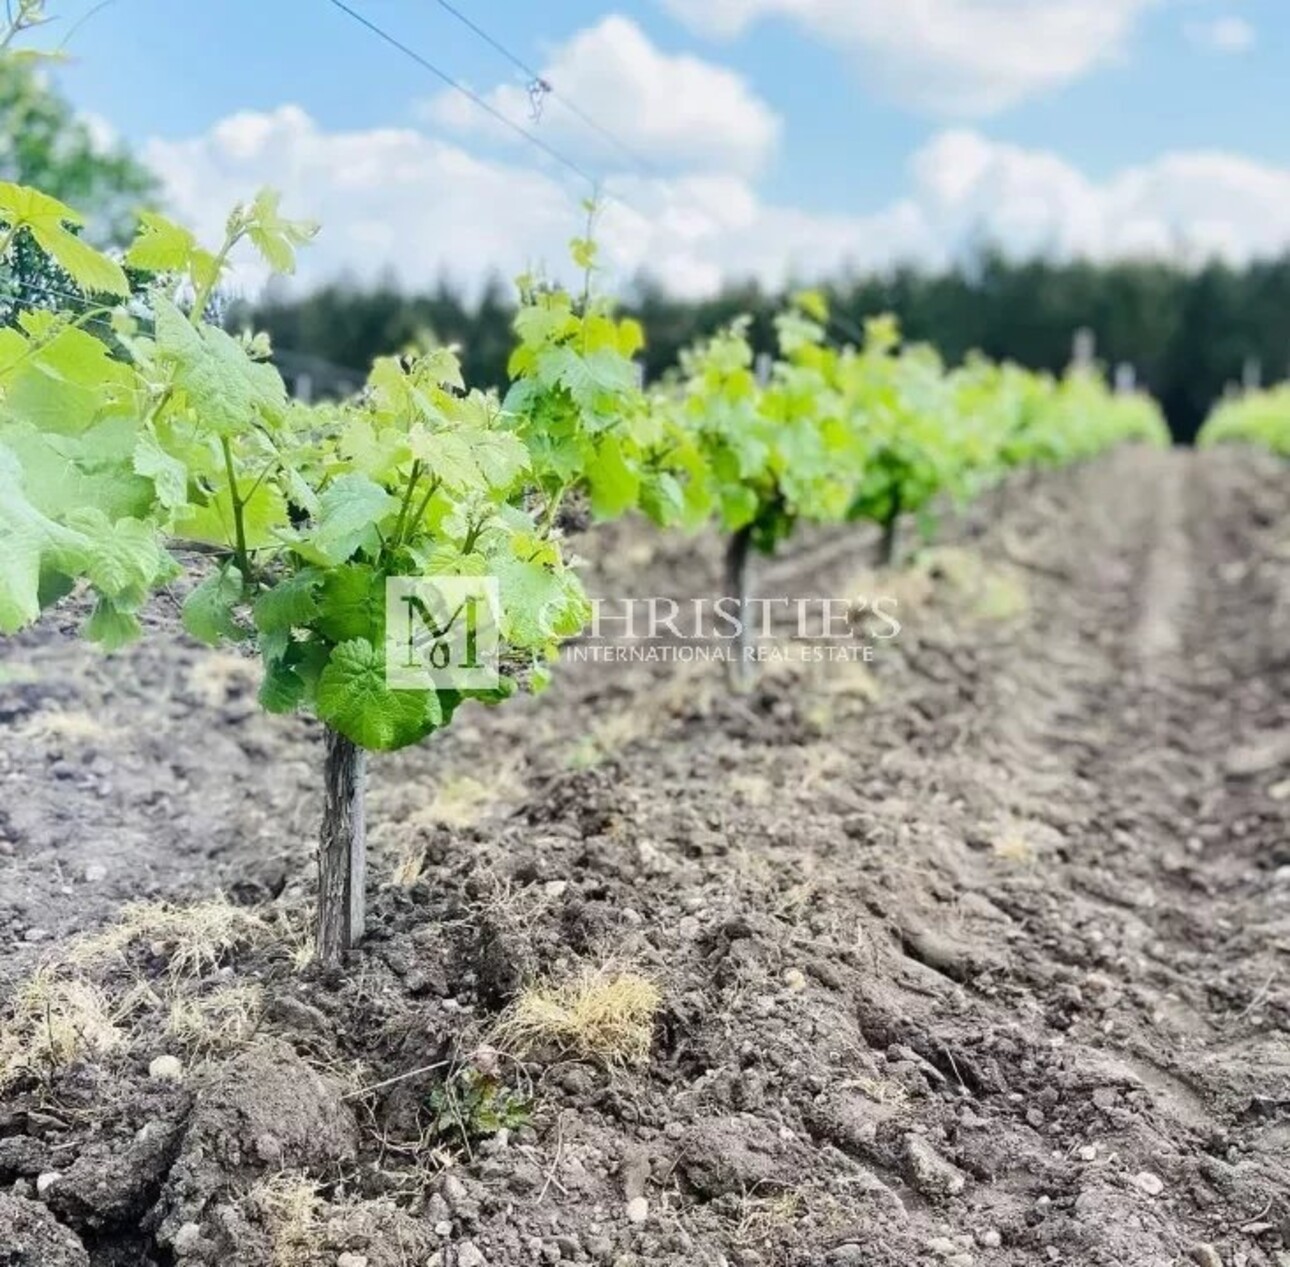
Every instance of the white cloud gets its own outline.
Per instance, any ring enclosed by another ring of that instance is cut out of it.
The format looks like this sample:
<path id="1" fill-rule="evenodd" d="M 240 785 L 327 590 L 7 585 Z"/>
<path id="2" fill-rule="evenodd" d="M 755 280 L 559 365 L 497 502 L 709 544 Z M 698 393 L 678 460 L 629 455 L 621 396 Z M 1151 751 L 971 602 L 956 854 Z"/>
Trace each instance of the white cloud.
<path id="1" fill-rule="evenodd" d="M 748 173 L 759 168 L 774 148 L 780 133 L 780 120 L 736 72 L 689 55 L 665 53 L 654 46 L 637 24 L 627 17 L 611 14 L 556 49 L 540 72 L 557 94 L 543 102 L 541 117 L 533 129 L 554 144 L 603 160 L 623 161 L 623 154 L 564 105 L 562 96 L 650 163 Z M 460 94 L 447 90 L 428 104 L 431 121 L 458 129 L 497 133 L 501 126 Z M 525 123 L 530 115 L 529 92 L 523 85 L 502 85 L 486 95 L 486 100 L 508 118 Z"/>
<path id="2" fill-rule="evenodd" d="M 1203 21 L 1188 22 L 1183 28 L 1190 42 L 1203 50 L 1225 54 L 1237 54 L 1250 50 L 1256 42 L 1256 31 L 1252 24 L 1245 19 L 1234 15 L 1227 15 Z"/>
<path id="3" fill-rule="evenodd" d="M 1290 247 L 1290 169 L 1267 166 L 1241 156 L 1215 151 L 1179 152 L 1121 171 L 1103 183 L 1094 182 L 1055 154 L 992 142 L 972 130 L 951 130 L 936 136 L 910 163 L 920 206 L 938 233 L 958 242 L 981 233 L 1002 243 L 1013 253 L 1104 259 L 1143 254 L 1197 260 L 1216 255 L 1236 263 Z"/>
<path id="4" fill-rule="evenodd" d="M 763 18 L 781 17 L 795 22 L 829 45 L 842 47 L 852 52 L 867 83 L 906 105 L 951 117 L 986 116 L 1079 79 L 1093 69 L 1118 57 L 1140 17 L 1163 0 L 662 0 L 668 9 L 695 28 L 719 36 L 734 36 Z"/>
<path id="5" fill-rule="evenodd" d="M 1055 154 L 994 142 L 973 129 L 941 131 L 911 158 L 905 194 L 871 214 L 821 214 L 767 202 L 737 173 L 618 178 L 598 231 L 607 265 L 620 284 L 646 269 L 682 296 L 709 295 L 726 280 L 754 277 L 767 286 L 904 262 L 940 265 L 984 237 L 1015 253 L 1103 259 L 1140 254 L 1198 260 L 1213 254 L 1236 262 L 1290 248 L 1290 171 L 1221 152 L 1176 152 L 1095 182 Z M 300 254 L 302 286 L 344 274 L 369 281 L 390 270 L 406 289 L 428 286 L 444 275 L 472 289 L 492 275 L 508 277 L 535 265 L 565 276 L 567 242 L 580 228 L 579 196 L 554 174 L 515 162 L 486 161 L 413 128 L 327 133 L 298 107 L 234 115 L 194 139 L 150 142 L 144 158 L 163 177 L 173 212 L 208 238 L 218 239 L 227 208 L 267 183 L 282 190 L 285 211 L 323 222 L 321 238 Z M 255 287 L 262 276 L 248 270 L 242 283 Z"/>

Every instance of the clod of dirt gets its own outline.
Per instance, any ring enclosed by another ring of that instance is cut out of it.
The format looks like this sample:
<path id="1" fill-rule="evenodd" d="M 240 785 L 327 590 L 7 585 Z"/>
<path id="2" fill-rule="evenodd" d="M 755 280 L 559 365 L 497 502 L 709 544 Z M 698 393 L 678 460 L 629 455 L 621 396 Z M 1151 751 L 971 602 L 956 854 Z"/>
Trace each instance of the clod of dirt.
<path id="1" fill-rule="evenodd" d="M 86 1250 L 74 1233 L 59 1223 L 43 1205 L 16 1195 L 0 1192 L 0 1267 L 90 1267 Z"/>
<path id="2" fill-rule="evenodd" d="M 886 1160 L 881 1149 L 875 1148 L 879 1127 L 893 1115 L 895 1110 L 892 1106 L 879 1103 L 860 1094 L 848 1092 L 822 1096 L 810 1109 L 809 1124 L 812 1130 L 835 1143 L 847 1153 L 865 1160 Z"/>
<path id="3" fill-rule="evenodd" d="M 524 949 L 519 940 L 490 916 L 486 914 L 478 918 L 472 957 L 477 979 L 477 990 L 481 1001 L 489 1008 L 498 1009 L 510 1002 L 519 990 L 524 978 L 526 966 Z"/>
<path id="4" fill-rule="evenodd" d="M 1224 763 L 1224 771 L 1230 778 L 1250 778 L 1270 771 L 1290 763 L 1290 736 L 1275 733 L 1233 749 L 1228 755 Z"/>
<path id="5" fill-rule="evenodd" d="M 1077 1198 L 1067 1225 L 1065 1220 L 1052 1219 L 1051 1241 L 1088 1250 L 1088 1261 L 1142 1264 L 1163 1267 L 1176 1261 L 1172 1245 L 1173 1238 L 1167 1220 L 1156 1214 L 1140 1196 L 1123 1192 L 1104 1184 L 1094 1184 L 1084 1189 Z"/>
<path id="6" fill-rule="evenodd" d="M 122 1149 L 108 1142 L 89 1144 L 50 1188 L 48 1196 L 49 1206 L 74 1227 L 97 1230 L 135 1225 L 155 1201 L 179 1148 L 183 1122 L 156 1120 L 147 1123 Z"/>
<path id="7" fill-rule="evenodd" d="M 710 1199 L 730 1193 L 740 1194 L 753 1191 L 766 1195 L 789 1189 L 805 1173 L 806 1159 L 801 1148 L 781 1138 L 769 1123 L 750 1115 L 732 1115 L 698 1122 L 683 1140 L 678 1171 L 699 1196 Z"/>
<path id="8" fill-rule="evenodd" d="M 198 1085 L 195 1104 L 162 1200 L 163 1217 L 156 1239 L 167 1246 L 184 1223 L 201 1222 L 211 1200 L 223 1192 L 240 1189 L 264 1171 L 291 1168 L 314 1173 L 326 1172 L 354 1158 L 358 1143 L 357 1123 L 338 1090 L 278 1039 L 266 1039 L 208 1073 Z"/>
<path id="9" fill-rule="evenodd" d="M 966 1176 L 955 1166 L 942 1157 L 922 1136 L 910 1133 L 905 1136 L 905 1161 L 909 1180 L 912 1186 L 926 1196 L 937 1197 L 953 1196 L 962 1192 L 966 1184 Z"/>

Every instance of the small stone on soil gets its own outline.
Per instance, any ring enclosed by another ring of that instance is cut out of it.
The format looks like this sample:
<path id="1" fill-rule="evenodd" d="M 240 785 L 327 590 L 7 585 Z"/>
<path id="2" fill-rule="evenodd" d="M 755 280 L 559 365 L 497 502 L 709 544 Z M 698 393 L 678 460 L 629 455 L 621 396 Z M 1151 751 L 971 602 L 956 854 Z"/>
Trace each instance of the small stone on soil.
<path id="1" fill-rule="evenodd" d="M 367 1256 L 360 1254 L 347 1252 L 339 1255 L 337 1262 L 337 1267 L 368 1267 L 369 1260 Z"/>
<path id="2" fill-rule="evenodd" d="M 830 1254 L 828 1260 L 831 1267 L 864 1267 L 870 1261 L 868 1251 L 859 1244 L 850 1243 L 837 1246 Z"/>
<path id="3" fill-rule="evenodd" d="M 195 1222 L 185 1222 L 177 1231 L 171 1240 L 171 1248 L 177 1254 L 182 1255 L 195 1247 L 202 1237 L 201 1226 Z"/>
<path id="4" fill-rule="evenodd" d="M 100 863 L 88 863 L 84 869 L 83 874 L 85 881 L 89 883 L 98 883 L 103 881 L 107 876 L 107 867 Z"/>
<path id="5" fill-rule="evenodd" d="M 626 1214 L 629 1222 L 636 1224 L 644 1223 L 648 1216 L 648 1202 L 645 1197 L 637 1196 L 628 1201 L 626 1208 Z"/>
<path id="6" fill-rule="evenodd" d="M 149 1075 L 153 1080 L 168 1081 L 180 1081 L 183 1076 L 183 1066 L 181 1061 L 173 1055 L 162 1055 L 153 1059 L 149 1065 Z"/>
<path id="7" fill-rule="evenodd" d="M 1199 1267 L 1223 1267 L 1221 1257 L 1213 1245 L 1207 1244 L 1199 1244 L 1191 1249 L 1189 1256 Z"/>
<path id="8" fill-rule="evenodd" d="M 911 1133 L 905 1136 L 906 1160 L 910 1182 L 919 1191 L 928 1196 L 952 1196 L 961 1193 L 967 1183 L 963 1173 L 939 1155 L 927 1141 L 919 1136 Z"/>
<path id="9" fill-rule="evenodd" d="M 457 1248 L 457 1267 L 487 1267 L 487 1260 L 483 1254 L 473 1242 L 465 1241 Z"/>
<path id="10" fill-rule="evenodd" d="M 1141 1172 L 1133 1178 L 1132 1182 L 1138 1189 L 1151 1196 L 1158 1196 L 1164 1189 L 1164 1183 L 1159 1177 L 1150 1172 Z"/>
<path id="11" fill-rule="evenodd" d="M 623 1159 L 621 1170 L 624 1193 L 629 1203 L 636 1198 L 643 1198 L 651 1172 L 650 1156 L 647 1150 L 639 1146 L 628 1149 Z"/>
<path id="12" fill-rule="evenodd" d="M 36 1189 L 37 1195 L 43 1197 L 58 1181 L 62 1177 L 60 1172 L 51 1172 L 40 1173 L 36 1180 Z"/>

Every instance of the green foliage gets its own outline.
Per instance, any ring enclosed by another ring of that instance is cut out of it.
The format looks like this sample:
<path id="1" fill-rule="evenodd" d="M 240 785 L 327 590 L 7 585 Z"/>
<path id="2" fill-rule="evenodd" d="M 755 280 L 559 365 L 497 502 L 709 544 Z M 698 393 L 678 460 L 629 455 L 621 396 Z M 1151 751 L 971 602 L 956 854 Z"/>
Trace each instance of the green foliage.
<path id="1" fill-rule="evenodd" d="M 595 245 L 586 237 L 570 244 L 575 262 L 585 271 L 587 283 L 580 301 L 561 288 L 543 285 L 528 277 L 520 279 L 521 305 L 514 323 L 518 342 L 509 359 L 508 374 L 514 380 L 503 405 L 527 451 L 534 480 L 546 499 L 550 522 L 566 496 L 575 491 L 587 495 L 594 515 L 608 519 L 638 507 L 665 524 L 676 510 L 663 463 L 666 439 L 639 386 L 639 373 L 632 360 L 645 343 L 641 327 L 633 320 L 616 318 L 608 301 L 592 292 L 591 281 L 595 268 Z"/>
<path id="2" fill-rule="evenodd" d="M 467 1065 L 429 1093 L 426 1103 L 431 1115 L 431 1129 L 440 1140 L 460 1145 L 468 1151 L 475 1142 L 498 1134 L 502 1129 L 515 1130 L 532 1123 L 532 1104 L 529 1098 L 506 1086 L 497 1078 Z"/>
<path id="3" fill-rule="evenodd" d="M 1210 447 L 1226 443 L 1245 443 L 1265 448 L 1281 456 L 1290 457 L 1290 386 L 1283 385 L 1268 390 L 1251 392 L 1241 396 L 1225 400 L 1216 406 L 1201 430 L 1198 441 L 1201 446 Z"/>
<path id="4" fill-rule="evenodd" d="M 540 430 L 484 393 L 467 391 L 454 353 L 444 349 L 377 362 L 361 399 L 313 410 L 289 401 L 264 339 L 237 338 L 203 319 L 230 260 L 244 243 L 278 271 L 288 271 L 317 227 L 285 218 L 270 191 L 233 210 L 222 243 L 211 249 L 161 215 L 147 214 L 123 260 L 152 277 L 145 297 L 151 320 L 141 323 L 124 309 L 130 290 L 121 264 L 83 241 L 76 211 L 34 188 L 0 183 L 0 266 L 11 265 L 21 243 L 31 240 L 101 305 L 91 311 L 27 312 L 0 339 L 0 633 L 18 630 L 79 584 L 95 597 L 84 635 L 114 649 L 140 633 L 139 611 L 150 593 L 180 573 L 170 549 L 195 549 L 215 562 L 183 603 L 187 633 L 211 645 L 234 642 L 257 647 L 266 667 L 260 702 L 272 712 L 305 708 L 364 748 L 389 749 L 413 743 L 449 721 L 463 694 L 452 691 L 390 689 L 385 676 L 385 582 L 390 577 L 421 574 L 492 575 L 501 581 L 500 626 L 507 677 L 496 690 L 471 692 L 487 702 L 506 697 L 517 679 L 540 684 L 561 640 L 581 627 L 589 607 L 547 515 L 539 515 L 542 497 L 586 486 L 583 457 L 595 462 L 604 437 L 584 442 L 583 428 L 626 442 L 617 400 L 633 386 L 631 329 L 570 309 L 578 347 L 544 338 L 535 401 L 544 418 L 566 408 L 560 481 L 537 484 L 552 468 L 534 469 L 546 450 Z M 602 342 L 605 323 L 614 329 L 613 348 Z"/>
<path id="5" fill-rule="evenodd" d="M 819 294 L 802 294 L 775 320 L 780 350 L 763 383 L 754 374 L 747 315 L 683 355 L 681 376 L 655 395 L 653 405 L 671 442 L 668 465 L 685 476 L 682 521 L 694 523 L 713 516 L 725 533 L 749 529 L 753 543 L 768 553 L 802 521 L 821 523 L 868 519 L 887 526 L 903 513 L 926 518 L 936 498 L 966 500 L 1017 466 L 1053 465 L 1086 457 L 1127 439 L 1167 444 L 1168 433 L 1158 409 L 1146 396 L 1114 396 L 1098 376 L 1075 373 L 1060 381 L 974 356 L 963 368 L 948 372 L 932 348 L 902 345 L 898 326 L 890 316 L 868 322 L 862 347 L 835 347 L 826 340 L 827 305 Z"/>
<path id="6" fill-rule="evenodd" d="M 838 521 L 846 511 L 850 484 L 864 457 L 855 432 L 846 426 L 821 326 L 800 307 L 785 313 L 778 324 L 782 351 L 764 383 L 757 382 L 745 318 L 683 357 L 681 383 L 655 397 L 655 410 L 664 418 L 672 446 L 668 464 L 685 478 L 678 486 L 684 521 L 692 524 L 712 515 L 726 533 L 749 528 L 754 543 L 765 552 L 773 550 L 799 520 Z"/>

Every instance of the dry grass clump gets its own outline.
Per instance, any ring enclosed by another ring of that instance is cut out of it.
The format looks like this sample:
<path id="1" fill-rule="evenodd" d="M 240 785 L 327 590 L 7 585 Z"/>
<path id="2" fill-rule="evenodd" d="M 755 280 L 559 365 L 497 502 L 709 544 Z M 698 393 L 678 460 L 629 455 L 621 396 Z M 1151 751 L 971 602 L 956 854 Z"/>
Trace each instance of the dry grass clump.
<path id="1" fill-rule="evenodd" d="M 1019 865 L 1028 866 L 1035 864 L 1038 853 L 1033 837 L 1033 833 L 1023 823 L 1011 823 L 1004 826 L 993 838 L 990 845 L 993 856 L 1001 860 Z"/>
<path id="2" fill-rule="evenodd" d="M 222 987 L 203 995 L 192 997 L 179 996 L 172 999 L 166 1021 L 166 1032 L 193 1054 L 206 1054 L 234 1050 L 248 1043 L 257 1030 L 264 1008 L 264 991 L 257 983 Z"/>
<path id="3" fill-rule="evenodd" d="M 99 1062 L 117 1052 L 129 1050 L 138 1040 L 163 1034 L 196 1056 L 231 1050 L 252 1040 L 264 1007 L 263 989 L 257 984 L 215 985 L 208 975 L 233 952 L 269 937 L 270 925 L 257 915 L 217 897 L 188 907 L 161 903 L 138 903 L 124 909 L 118 921 L 102 930 L 75 938 L 63 951 L 48 959 L 16 992 L 0 1020 L 0 1088 L 22 1077 L 52 1074 L 78 1060 Z M 144 945 L 168 959 L 168 969 L 160 979 L 150 979 L 124 957 L 134 945 Z"/>
<path id="4" fill-rule="evenodd" d="M 91 714 L 78 711 L 48 711 L 33 715 L 21 726 L 19 733 L 22 738 L 31 741 L 41 741 L 56 740 L 72 744 L 104 742 L 119 732 L 105 725 Z"/>
<path id="5" fill-rule="evenodd" d="M 641 975 L 604 965 L 585 968 L 569 979 L 558 982 L 537 982 L 525 989 L 504 1016 L 494 1040 L 495 1045 L 524 1054 L 550 1045 L 577 1057 L 600 1060 L 610 1064 L 642 1064 L 648 1059 L 655 1017 L 663 1000 L 658 984 Z"/>
<path id="6" fill-rule="evenodd" d="M 259 1181 L 251 1188 L 247 1199 L 266 1225 L 271 1242 L 273 1267 L 312 1267 L 320 1261 L 325 1247 L 323 1213 L 325 1205 L 316 1184 L 303 1175 L 283 1172 Z"/>
<path id="7" fill-rule="evenodd" d="M 322 1195 L 321 1186 L 299 1171 L 285 1171 L 257 1181 L 240 1201 L 243 1207 L 268 1233 L 271 1267 L 316 1267 L 337 1262 L 337 1250 L 355 1243 L 385 1248 L 407 1267 L 427 1262 L 429 1234 L 419 1234 L 416 1221 L 403 1213 L 389 1195 L 367 1200 L 353 1196 Z M 432 1174 L 419 1169 L 420 1184 L 416 1195 L 421 1195 Z M 382 1264 L 394 1258 L 378 1254 Z M 367 1256 L 354 1253 L 353 1257 L 367 1262 Z"/>
<path id="8" fill-rule="evenodd" d="M 227 652 L 213 652 L 202 656 L 189 673 L 189 685 L 208 707 L 218 707 L 237 695 L 254 695 L 259 688 L 262 677 L 262 670 L 259 660 Z"/>
<path id="9" fill-rule="evenodd" d="M 969 614 L 980 620 L 1005 623 L 1023 616 L 1029 608 L 1028 594 L 1022 578 L 1016 569 L 990 563 L 976 552 L 957 547 L 940 547 L 926 551 L 916 564 L 929 578 L 943 580 L 959 599 L 966 604 Z"/>
<path id="10" fill-rule="evenodd" d="M 165 902 L 134 903 L 124 908 L 117 921 L 100 931 L 77 938 L 64 953 L 65 962 L 76 968 L 90 969 L 125 953 L 132 945 L 145 944 L 168 958 L 170 974 L 177 979 L 200 978 L 234 950 L 267 938 L 270 926 L 260 917 L 220 896 L 190 905 L 176 905 Z"/>
<path id="11" fill-rule="evenodd" d="M 789 1232 L 805 1213 L 805 1201 L 802 1192 L 791 1190 L 780 1194 L 762 1198 L 746 1197 L 741 1204 L 741 1216 L 735 1231 L 736 1240 L 742 1244 L 748 1245 L 769 1241 L 781 1234 Z"/>
<path id="12" fill-rule="evenodd" d="M 129 1036 L 122 1024 L 135 1007 L 134 996 L 115 1001 L 94 983 L 81 979 L 62 979 L 48 967 L 38 970 L 18 991 L 12 1003 L 12 1018 L 0 1034 L 0 1088 L 22 1076 L 35 1073 L 53 1073 L 81 1057 L 98 1058 L 127 1045 Z"/>

